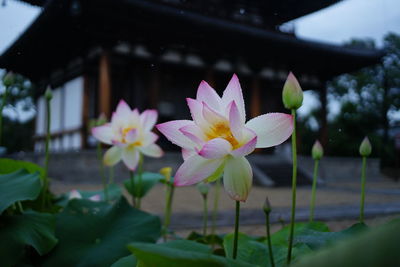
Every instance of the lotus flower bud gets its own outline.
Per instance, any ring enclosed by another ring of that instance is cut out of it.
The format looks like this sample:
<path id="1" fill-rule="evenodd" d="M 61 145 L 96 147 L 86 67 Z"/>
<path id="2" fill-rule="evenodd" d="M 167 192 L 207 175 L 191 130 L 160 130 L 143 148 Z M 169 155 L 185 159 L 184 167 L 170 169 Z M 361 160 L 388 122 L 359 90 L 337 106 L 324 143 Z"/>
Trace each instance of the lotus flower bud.
<path id="1" fill-rule="evenodd" d="M 170 167 L 165 167 L 163 168 L 159 171 L 163 176 L 164 176 L 166 181 L 169 182 L 171 178 L 172 168 Z"/>
<path id="2" fill-rule="evenodd" d="M 303 92 L 295 76 L 290 72 L 287 78 L 283 88 L 282 97 L 283 103 L 286 108 L 291 110 L 294 109 L 296 110 L 301 107 L 303 100 Z"/>
<path id="3" fill-rule="evenodd" d="M 46 99 L 46 100 L 50 101 L 53 97 L 52 91 L 49 86 L 48 88 L 47 86 L 46 92 L 45 90 L 45 95 L 44 95 Z"/>
<path id="4" fill-rule="evenodd" d="M 319 141 L 317 140 L 316 140 L 312 148 L 312 158 L 315 160 L 320 160 L 322 158 L 323 154 L 323 148 Z"/>
<path id="5" fill-rule="evenodd" d="M 199 183 L 198 183 L 196 187 L 199 192 L 204 196 L 202 197 L 206 197 L 208 193 L 210 188 L 209 184 L 208 184 L 201 182 Z"/>
<path id="6" fill-rule="evenodd" d="M 365 137 L 362 142 L 359 148 L 359 152 L 362 157 L 368 157 L 371 153 L 372 149 L 371 144 L 368 138 L 369 137 Z"/>
<path id="7" fill-rule="evenodd" d="M 15 76 L 13 72 L 8 72 L 3 78 L 3 83 L 5 87 L 9 87 L 9 86 L 13 85 L 13 84 L 15 80 Z"/>
<path id="8" fill-rule="evenodd" d="M 263 208 L 264 213 L 266 213 L 266 214 L 271 212 L 271 209 L 272 211 L 271 205 L 267 196 L 266 199 L 264 203 Z"/>

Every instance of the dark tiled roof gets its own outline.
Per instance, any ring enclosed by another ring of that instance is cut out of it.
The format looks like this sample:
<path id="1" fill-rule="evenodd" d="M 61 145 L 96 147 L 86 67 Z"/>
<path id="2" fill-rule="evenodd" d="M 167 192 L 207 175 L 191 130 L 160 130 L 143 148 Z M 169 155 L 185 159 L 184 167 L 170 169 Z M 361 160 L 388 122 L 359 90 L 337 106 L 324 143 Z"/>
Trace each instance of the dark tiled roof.
<path id="1" fill-rule="evenodd" d="M 114 0 L 78 1 L 50 0 L 36 20 L 0 58 L 0 68 L 5 68 L 25 75 L 33 80 L 39 80 L 55 70 L 64 67 L 73 59 L 85 57 L 90 49 L 100 46 L 112 46 L 121 41 L 134 44 L 138 43 L 153 47 L 173 48 L 184 53 L 193 52 L 205 58 L 216 57 L 235 60 L 239 58 L 247 62 L 249 66 L 273 67 L 282 70 L 290 70 L 300 73 L 312 74 L 325 78 L 351 71 L 379 62 L 382 55 L 381 51 L 349 48 L 321 43 L 301 40 L 294 36 L 239 23 L 220 18 L 208 16 L 194 12 L 186 11 L 170 6 L 144 0 L 119 0 L 120 4 L 116 6 Z"/>

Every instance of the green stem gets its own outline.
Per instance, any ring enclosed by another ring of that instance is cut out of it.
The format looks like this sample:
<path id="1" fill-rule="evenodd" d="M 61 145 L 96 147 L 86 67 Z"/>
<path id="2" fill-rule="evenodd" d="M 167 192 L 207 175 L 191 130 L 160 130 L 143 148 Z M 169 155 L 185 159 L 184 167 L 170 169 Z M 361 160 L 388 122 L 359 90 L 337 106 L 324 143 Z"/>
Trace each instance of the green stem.
<path id="1" fill-rule="evenodd" d="M 51 115 L 51 106 L 50 104 L 51 100 L 47 98 L 46 99 L 46 109 L 47 113 L 46 124 L 46 129 L 45 150 L 45 154 L 44 171 L 44 175 L 43 179 L 44 183 L 43 189 L 42 204 L 42 208 L 44 209 L 46 204 L 47 196 L 46 196 L 49 186 L 48 170 L 49 162 L 49 152 L 50 140 L 51 136 L 50 135 Z"/>
<path id="2" fill-rule="evenodd" d="M 234 240 L 233 249 L 233 259 L 236 259 L 237 255 L 238 245 L 238 241 L 239 225 L 240 207 L 240 201 L 236 201 L 236 205 L 235 220 Z"/>
<path id="3" fill-rule="evenodd" d="M 102 158 L 102 146 L 100 142 L 98 142 L 97 145 L 97 157 L 100 163 L 100 173 L 102 181 L 103 188 L 105 199 L 108 203 L 109 198 L 108 197 L 108 189 L 107 187 L 105 174 L 103 161 Z"/>
<path id="4" fill-rule="evenodd" d="M 272 247 L 270 231 L 270 219 L 269 212 L 266 212 L 266 228 L 267 238 L 269 253 L 270 262 L 272 267 L 276 266 L 275 265 L 273 254 Z"/>
<path id="5" fill-rule="evenodd" d="M 362 162 L 361 182 L 361 195 L 360 212 L 360 219 L 359 217 L 360 223 L 362 223 L 364 222 L 364 210 L 365 192 L 366 174 L 366 157 L 363 157 Z"/>
<path id="6" fill-rule="evenodd" d="M 309 221 L 312 222 L 313 222 L 314 216 L 315 204 L 316 194 L 317 178 L 318 170 L 319 160 L 315 160 L 314 167 L 313 176 L 312 191 L 311 195 L 310 212 Z"/>
<path id="7" fill-rule="evenodd" d="M 108 183 L 111 184 L 115 183 L 114 182 L 114 167 L 112 166 L 110 167 L 109 168 L 109 179 Z"/>
<path id="8" fill-rule="evenodd" d="M 220 194 L 221 184 L 221 179 L 217 179 L 215 186 L 214 206 L 213 208 L 212 221 L 211 234 L 214 235 L 215 235 L 216 229 L 216 225 L 218 210 Z"/>
<path id="9" fill-rule="evenodd" d="M 4 107 L 5 107 L 8 93 L 8 86 L 6 86 L 3 94 L 3 98 L 0 107 L 0 147 L 2 143 L 3 122 L 3 115 L 2 115 Z"/>
<path id="10" fill-rule="evenodd" d="M 137 195 L 137 208 L 140 209 L 141 205 L 141 200 L 142 182 L 143 164 L 143 155 L 141 154 L 139 155 L 138 172 L 138 178 Z"/>
<path id="11" fill-rule="evenodd" d="M 135 196 L 133 192 L 134 188 L 134 173 L 133 171 L 129 171 L 130 175 L 130 188 L 131 188 L 130 192 L 132 199 L 132 206 L 135 207 L 136 207 L 136 203 Z"/>
<path id="12" fill-rule="evenodd" d="M 207 196 L 205 193 L 203 196 L 203 236 L 205 236 L 207 235 L 207 231 L 208 215 L 208 209 L 207 200 Z"/>
<path id="13" fill-rule="evenodd" d="M 292 145 L 293 170 L 292 171 L 292 200 L 291 215 L 291 219 L 289 237 L 288 251 L 287 258 L 287 264 L 289 265 L 291 261 L 292 248 L 293 242 L 294 231 L 295 221 L 296 200 L 296 196 L 297 174 L 297 154 L 296 139 L 296 110 L 292 108 L 293 124 Z"/>
<path id="14" fill-rule="evenodd" d="M 172 207 L 172 202 L 174 191 L 174 185 L 169 183 L 168 182 L 167 187 L 166 201 L 165 214 L 163 236 L 164 242 L 166 242 L 167 238 L 168 228 L 170 224 L 171 213 Z"/>

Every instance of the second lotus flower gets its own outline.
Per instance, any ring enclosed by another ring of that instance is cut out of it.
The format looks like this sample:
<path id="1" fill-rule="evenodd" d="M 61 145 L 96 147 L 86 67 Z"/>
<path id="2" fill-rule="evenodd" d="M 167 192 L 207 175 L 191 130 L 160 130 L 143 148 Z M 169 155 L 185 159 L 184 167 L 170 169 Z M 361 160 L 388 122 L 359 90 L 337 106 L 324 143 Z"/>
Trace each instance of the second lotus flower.
<path id="1" fill-rule="evenodd" d="M 179 120 L 158 124 L 157 129 L 162 133 L 173 143 L 181 147 L 184 161 L 175 175 L 174 182 L 176 186 L 192 185 L 201 181 L 211 182 L 223 176 L 223 180 L 225 189 L 232 199 L 239 201 L 245 201 L 251 188 L 253 175 L 251 167 L 245 156 L 253 152 L 255 148 L 265 148 L 279 145 L 292 135 L 293 127 L 293 116 L 283 113 L 270 113 L 259 116 L 250 120 L 246 123 L 245 105 L 240 84 L 237 76 L 233 75 L 221 98 L 204 80 L 199 85 L 196 99 L 186 98 L 193 120 Z"/>
<path id="2" fill-rule="evenodd" d="M 110 166 L 117 164 L 121 159 L 128 168 L 132 171 L 136 169 L 141 154 L 152 157 L 161 157 L 163 152 L 159 146 L 154 143 L 159 137 L 151 131 L 157 120 L 158 115 L 156 110 L 146 110 L 140 114 L 137 109 L 131 110 L 127 103 L 125 101 L 121 100 L 112 116 L 111 122 L 97 127 L 93 127 L 92 132 L 93 136 L 100 141 L 106 144 L 113 145 L 112 147 L 108 149 L 104 156 L 104 164 Z"/>

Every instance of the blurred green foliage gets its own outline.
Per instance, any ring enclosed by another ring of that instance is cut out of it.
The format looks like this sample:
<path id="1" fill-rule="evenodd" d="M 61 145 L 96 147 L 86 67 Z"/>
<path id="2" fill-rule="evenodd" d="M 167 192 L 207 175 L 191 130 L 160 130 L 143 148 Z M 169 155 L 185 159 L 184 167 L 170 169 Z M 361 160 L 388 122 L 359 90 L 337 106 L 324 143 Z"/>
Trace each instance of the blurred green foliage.
<path id="1" fill-rule="evenodd" d="M 385 53 L 380 64 L 366 68 L 351 74 L 344 74 L 328 82 L 328 100 L 339 103 L 339 112 L 328 122 L 328 143 L 325 149 L 328 155 L 337 156 L 358 156 L 358 148 L 364 137 L 368 136 L 372 144 L 372 157 L 381 157 L 383 166 L 390 166 L 395 164 L 395 153 L 394 141 L 390 135 L 390 129 L 400 123 L 389 115 L 400 110 L 400 36 L 392 33 L 385 36 L 383 49 Z M 316 120 L 320 126 L 320 107 L 299 121 L 299 131 L 301 138 L 300 153 L 309 154 L 314 141 L 319 136 L 317 130 L 310 127 L 310 120 Z M 375 48 L 374 42 L 370 40 L 351 40 L 346 46 L 361 48 Z"/>
<path id="2" fill-rule="evenodd" d="M 23 151 L 29 151 L 33 150 L 34 123 L 34 119 L 29 119 L 31 120 L 25 121 L 13 120 L 7 117 L 3 117 L 3 124 L 4 129 L 3 136 L 3 144 L 7 149 L 7 153 L 11 154 L 11 153 Z"/>
<path id="3" fill-rule="evenodd" d="M 34 106 L 33 99 L 33 86 L 31 82 L 21 75 L 17 74 L 13 74 L 12 84 L 6 89 L 8 90 L 5 108 L 3 112 L 3 144 L 6 148 L 8 153 L 31 150 L 33 149 L 34 119 L 25 117 L 21 115 L 21 112 L 33 110 Z M 5 92 L 5 86 L 0 82 L 0 99 L 3 99 L 3 95 Z M 14 116 L 5 116 L 6 112 L 8 114 L 12 113 Z M 4 72 L 3 76 L 7 74 Z"/>

